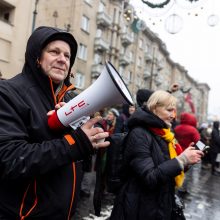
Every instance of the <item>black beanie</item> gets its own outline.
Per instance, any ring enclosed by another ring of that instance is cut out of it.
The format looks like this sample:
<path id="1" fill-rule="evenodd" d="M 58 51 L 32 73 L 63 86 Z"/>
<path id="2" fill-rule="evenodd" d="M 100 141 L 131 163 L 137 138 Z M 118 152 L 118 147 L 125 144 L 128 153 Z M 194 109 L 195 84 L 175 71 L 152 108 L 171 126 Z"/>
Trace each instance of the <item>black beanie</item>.
<path id="1" fill-rule="evenodd" d="M 136 100 L 139 107 L 140 107 L 142 106 L 144 102 L 148 101 L 149 97 L 153 94 L 153 91 L 152 90 L 144 89 L 139 89 L 136 94 Z"/>

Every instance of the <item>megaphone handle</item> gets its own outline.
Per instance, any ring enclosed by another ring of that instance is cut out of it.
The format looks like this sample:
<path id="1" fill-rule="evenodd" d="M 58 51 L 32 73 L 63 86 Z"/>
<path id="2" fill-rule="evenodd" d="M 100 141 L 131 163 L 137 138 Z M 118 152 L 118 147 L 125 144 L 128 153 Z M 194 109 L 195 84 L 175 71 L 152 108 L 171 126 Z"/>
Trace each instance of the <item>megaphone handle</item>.
<path id="1" fill-rule="evenodd" d="M 48 127 L 49 125 L 50 129 L 55 130 L 60 130 L 66 128 L 60 121 L 57 114 L 57 112 L 56 110 L 53 114 L 48 117 Z"/>
<path id="2" fill-rule="evenodd" d="M 75 121 L 69 124 L 70 128 L 71 127 L 75 130 L 79 127 L 80 127 L 90 119 L 90 117 L 88 116 L 82 116 L 82 117 Z"/>

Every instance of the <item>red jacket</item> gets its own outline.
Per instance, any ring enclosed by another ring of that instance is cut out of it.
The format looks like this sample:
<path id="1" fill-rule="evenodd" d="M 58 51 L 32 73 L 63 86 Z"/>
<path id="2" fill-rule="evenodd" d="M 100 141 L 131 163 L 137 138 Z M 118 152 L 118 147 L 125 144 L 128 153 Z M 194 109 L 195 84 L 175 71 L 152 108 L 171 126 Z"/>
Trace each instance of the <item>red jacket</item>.
<path id="1" fill-rule="evenodd" d="M 181 146 L 182 146 L 183 150 L 187 148 L 191 142 L 192 142 L 196 143 L 199 139 L 200 141 L 200 135 L 196 127 L 197 125 L 197 121 L 195 115 L 193 114 L 187 113 L 185 112 L 181 114 L 180 119 L 180 124 L 178 125 L 174 128 L 175 136 Z"/>

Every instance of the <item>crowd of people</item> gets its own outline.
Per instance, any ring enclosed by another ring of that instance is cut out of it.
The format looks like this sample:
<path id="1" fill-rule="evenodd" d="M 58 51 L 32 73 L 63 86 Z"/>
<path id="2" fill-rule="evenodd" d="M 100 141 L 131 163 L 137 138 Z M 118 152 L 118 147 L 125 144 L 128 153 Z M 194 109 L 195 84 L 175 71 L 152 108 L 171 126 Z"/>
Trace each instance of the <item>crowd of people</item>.
<path id="1" fill-rule="evenodd" d="M 106 186 L 106 166 L 107 148 L 110 143 L 105 139 L 115 133 L 129 132 L 125 149 L 123 153 L 124 162 L 129 173 L 119 192 L 115 197 L 114 205 L 110 219 L 115 220 L 139 220 L 148 219 L 173 220 L 178 219 L 177 206 L 175 198 L 178 192 L 187 191 L 184 181 L 192 165 L 202 162 L 202 169 L 210 169 L 213 175 L 220 176 L 219 159 L 220 147 L 219 121 L 215 121 L 213 124 L 203 123 L 200 127 L 194 114 L 187 112 L 181 113 L 179 119 L 176 108 L 178 100 L 172 93 L 178 90 L 178 84 L 173 85 L 168 91 L 159 90 L 155 91 L 141 89 L 137 91 L 136 101 L 137 105 L 111 106 L 96 113 L 86 122 L 75 130 L 69 127 L 58 131 L 49 129 L 48 118 L 57 110 L 76 95 L 74 86 L 70 82 L 71 69 L 74 63 L 77 52 L 77 43 L 72 34 L 59 29 L 44 26 L 36 29 L 30 37 L 27 43 L 25 55 L 25 61 L 22 71 L 14 77 L 0 82 L 0 99 L 1 103 L 0 114 L 1 119 L 0 136 L 0 219 L 12 220 L 17 219 L 61 220 L 66 219 L 70 220 L 76 211 L 78 203 L 83 196 L 91 197 L 91 171 L 96 170 L 96 182 L 94 192 L 94 205 L 95 213 L 99 215 L 101 208 L 100 200 L 107 191 Z M 207 152 L 197 149 L 195 144 L 200 140 L 210 147 Z M 180 219 L 184 219 L 183 212 Z"/>

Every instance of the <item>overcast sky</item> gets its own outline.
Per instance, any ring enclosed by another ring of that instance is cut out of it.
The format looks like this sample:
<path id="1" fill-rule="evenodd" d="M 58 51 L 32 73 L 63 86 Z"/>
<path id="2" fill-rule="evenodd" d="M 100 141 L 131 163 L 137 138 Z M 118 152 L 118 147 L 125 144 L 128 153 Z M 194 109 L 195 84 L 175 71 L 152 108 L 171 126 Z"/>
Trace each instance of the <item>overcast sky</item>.
<path id="1" fill-rule="evenodd" d="M 220 116 L 220 40 L 220 21 L 214 26 L 210 26 L 208 23 L 208 19 L 210 15 L 214 14 L 214 19 L 220 19 L 220 0 L 200 0 L 193 4 L 188 1 L 190 0 L 173 0 L 174 3 L 169 5 L 170 7 L 168 11 L 165 11 L 166 8 L 153 11 L 145 4 L 143 4 L 141 0 L 130 0 L 130 3 L 135 6 L 138 14 L 146 21 L 147 25 L 153 32 L 158 33 L 159 36 L 166 45 L 171 58 L 173 61 L 178 63 L 183 66 L 187 70 L 189 75 L 196 80 L 202 83 L 205 82 L 211 87 L 209 98 L 209 114 Z M 170 34 L 165 27 L 166 24 L 170 24 L 168 17 L 173 14 L 177 14 L 182 20 L 182 24 L 175 19 L 176 23 L 168 26 L 169 28 L 174 29 L 182 26 L 182 28 L 177 34 Z M 149 2 L 165 2 L 161 0 L 153 0 Z M 178 6 L 177 1 L 182 3 L 181 7 Z"/>

